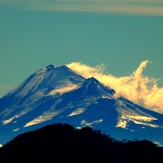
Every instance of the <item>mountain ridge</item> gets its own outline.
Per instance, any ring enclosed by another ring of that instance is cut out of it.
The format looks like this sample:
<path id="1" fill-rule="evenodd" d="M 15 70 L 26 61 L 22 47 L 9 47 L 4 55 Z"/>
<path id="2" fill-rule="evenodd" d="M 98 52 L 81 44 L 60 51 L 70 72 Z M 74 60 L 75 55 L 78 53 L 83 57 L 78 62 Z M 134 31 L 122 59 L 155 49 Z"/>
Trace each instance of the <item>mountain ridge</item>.
<path id="1" fill-rule="evenodd" d="M 1 118 L 0 130 L 6 131 L 0 135 L 0 143 L 6 142 L 15 136 L 21 133 L 42 127 L 48 124 L 64 122 L 72 125 L 77 128 L 81 128 L 85 126 L 91 127 L 95 129 L 99 129 L 113 137 L 121 139 L 126 138 L 132 139 L 133 138 L 137 138 L 141 139 L 145 138 L 153 141 L 157 141 L 163 144 L 163 115 L 146 109 L 133 103 L 123 97 L 116 97 L 115 95 L 116 91 L 111 88 L 106 87 L 95 78 L 90 78 L 86 79 L 72 71 L 71 69 L 66 66 L 60 66 L 55 68 L 53 65 L 49 65 L 32 74 L 16 88 L 0 99 L 0 120 Z M 10 138 L 5 139 L 6 133 Z M 152 134 L 148 134 L 152 131 Z"/>
<path id="2" fill-rule="evenodd" d="M 52 124 L 54 125 L 49 125 L 37 130 L 28 132 L 20 135 L 15 138 L 9 142 L 0 149 L 0 163 L 12 162 L 23 163 L 21 162 L 30 163 L 28 162 L 42 163 L 49 162 L 47 163 L 56 162 L 69 162 L 74 163 L 79 162 L 83 162 L 87 163 L 91 162 L 95 163 L 103 162 L 116 163 L 123 162 L 128 163 L 133 162 L 135 163 L 140 162 L 153 162 L 162 163 L 163 159 L 163 148 L 149 141 L 145 140 L 138 141 L 140 140 L 129 141 L 125 140 L 121 141 L 113 139 L 108 135 L 103 134 L 99 131 L 88 127 L 85 127 L 81 129 L 77 129 L 67 124 Z"/>

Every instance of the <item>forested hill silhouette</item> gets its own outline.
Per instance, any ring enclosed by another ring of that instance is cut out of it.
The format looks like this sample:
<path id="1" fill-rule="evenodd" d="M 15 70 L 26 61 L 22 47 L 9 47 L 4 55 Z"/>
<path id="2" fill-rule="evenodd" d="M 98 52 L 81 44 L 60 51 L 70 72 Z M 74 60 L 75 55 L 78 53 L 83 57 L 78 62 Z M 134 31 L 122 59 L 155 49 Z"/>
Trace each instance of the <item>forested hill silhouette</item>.
<path id="1" fill-rule="evenodd" d="M 90 128 L 86 127 L 79 130 L 74 129 L 73 127 L 67 124 L 53 124 L 55 125 L 50 125 L 37 130 L 25 133 L 18 136 L 11 141 L 6 144 L 0 151 L 0 163 L 9 163 L 13 162 L 18 163 L 71 163 L 80 163 L 78 162 L 87 163 L 121 163 L 129 163 L 133 162 L 137 163 L 152 162 L 163 163 L 163 148 L 157 146 L 153 143 L 149 141 L 145 140 L 139 141 L 118 141 L 108 136 L 103 134 L 99 131 L 94 131 Z"/>

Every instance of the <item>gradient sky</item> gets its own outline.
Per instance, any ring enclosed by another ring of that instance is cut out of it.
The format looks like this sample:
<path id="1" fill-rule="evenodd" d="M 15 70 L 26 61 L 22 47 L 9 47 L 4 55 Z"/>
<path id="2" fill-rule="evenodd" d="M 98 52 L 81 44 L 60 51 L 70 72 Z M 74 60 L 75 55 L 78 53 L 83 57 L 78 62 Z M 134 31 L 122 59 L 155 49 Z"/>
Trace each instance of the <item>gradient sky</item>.
<path id="1" fill-rule="evenodd" d="M 163 0 L 125 0 L 121 1 L 103 0 L 80 0 L 76 1 L 72 0 L 49 0 L 45 1 L 41 0 L 0 0 L 0 97 L 20 83 L 32 73 L 41 68 L 50 64 L 57 66 L 66 64 L 77 61 L 91 66 L 95 66 L 101 64 L 105 64 L 105 72 L 113 74 L 118 77 L 131 74 L 139 65 L 144 60 L 148 60 L 152 62 L 146 69 L 144 74 L 154 78 L 160 79 L 158 84 L 161 88 L 163 85 L 163 63 Z"/>

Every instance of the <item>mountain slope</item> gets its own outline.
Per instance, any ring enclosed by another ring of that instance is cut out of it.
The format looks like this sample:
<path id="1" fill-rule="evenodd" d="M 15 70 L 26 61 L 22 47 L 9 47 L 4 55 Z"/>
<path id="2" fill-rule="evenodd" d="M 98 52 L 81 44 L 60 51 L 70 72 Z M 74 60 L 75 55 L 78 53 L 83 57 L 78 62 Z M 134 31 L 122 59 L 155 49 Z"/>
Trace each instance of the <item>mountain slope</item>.
<path id="1" fill-rule="evenodd" d="M 119 139 L 124 139 L 126 138 L 131 139 L 135 138 L 152 140 L 163 144 L 163 115 L 146 109 L 141 107 L 122 97 L 115 97 L 115 90 L 106 87 L 94 78 L 85 79 L 72 71 L 67 66 L 63 66 L 55 68 L 51 64 L 33 74 L 15 89 L 8 93 L 7 95 L 0 99 L 0 119 L 1 121 L 0 130 L 4 132 L 0 134 L 0 143 L 5 143 L 17 135 L 24 132 L 39 128 L 48 124 L 62 122 L 68 123 L 77 128 L 81 128 L 85 126 L 92 127 Z"/>
<path id="2" fill-rule="evenodd" d="M 13 104 L 18 103 L 19 105 L 28 103 L 28 105 L 41 98 L 48 94 L 54 94 L 56 93 L 52 91 L 55 89 L 56 90 L 62 88 L 71 87 L 70 89 L 76 86 L 85 80 L 84 79 L 84 78 L 76 74 L 67 67 L 65 66 L 58 67 L 56 68 L 52 65 L 50 65 L 46 67 L 39 70 L 33 74 L 28 78 L 21 84 L 15 89 L 10 92 L 5 96 L 1 99 L 0 106 L 1 108 L 5 107 L 5 103 L 3 102 L 6 102 L 6 106 L 8 103 Z"/>

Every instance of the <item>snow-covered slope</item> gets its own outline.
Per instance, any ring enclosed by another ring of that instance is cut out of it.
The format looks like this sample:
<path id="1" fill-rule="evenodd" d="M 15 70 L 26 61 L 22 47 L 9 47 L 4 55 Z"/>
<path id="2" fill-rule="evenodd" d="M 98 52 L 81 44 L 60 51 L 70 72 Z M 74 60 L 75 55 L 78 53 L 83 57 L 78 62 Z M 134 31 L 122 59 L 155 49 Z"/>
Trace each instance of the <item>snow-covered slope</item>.
<path id="1" fill-rule="evenodd" d="M 135 138 L 142 139 L 148 139 L 163 144 L 163 115 L 143 108 L 122 97 L 115 97 L 115 90 L 106 87 L 94 78 L 85 79 L 81 76 L 75 73 L 66 66 L 56 67 L 50 65 L 36 72 L 16 88 L 0 99 L 0 143 L 5 143 L 15 136 L 23 132 L 35 129 L 44 126 L 48 124 L 61 122 L 64 123 L 68 123 L 78 128 L 89 126 L 102 131 L 116 138 L 125 139 L 131 139 Z"/>

